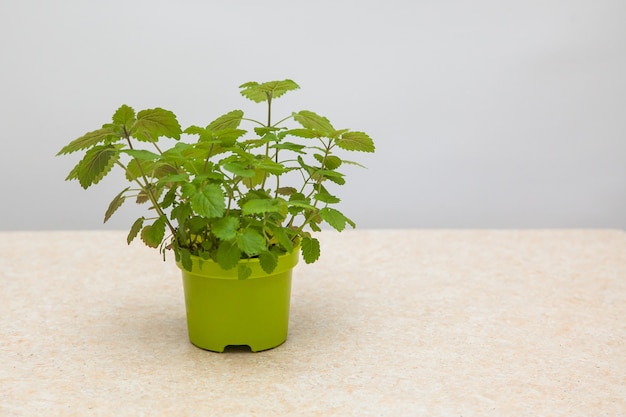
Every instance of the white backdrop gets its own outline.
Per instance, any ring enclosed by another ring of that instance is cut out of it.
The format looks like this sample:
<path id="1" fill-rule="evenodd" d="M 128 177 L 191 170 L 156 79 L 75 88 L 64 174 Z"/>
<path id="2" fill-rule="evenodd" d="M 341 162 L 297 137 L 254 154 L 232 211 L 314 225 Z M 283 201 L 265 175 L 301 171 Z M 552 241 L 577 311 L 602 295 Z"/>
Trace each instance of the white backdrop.
<path id="1" fill-rule="evenodd" d="M 183 125 L 208 123 L 211 119 L 234 108 L 256 109 L 239 97 L 237 86 L 244 82 L 292 78 L 303 88 L 276 101 L 276 112 L 307 109 L 326 115 L 336 126 L 367 131 L 377 143 L 377 154 L 362 159 L 369 169 L 351 171 L 343 195 L 343 210 L 362 227 L 626 227 L 626 2 L 622 0 L 519 1 L 321 0 L 162 1 L 0 0 L 0 113 L 2 144 L 0 230 L 127 228 L 141 211 L 128 204 L 106 225 L 102 225 L 103 212 L 114 195 L 125 186 L 120 176 L 109 178 L 85 193 L 77 183 L 62 181 L 77 159 L 53 157 L 69 141 L 105 123 L 122 102 L 139 109 L 159 106 L 176 111 Z"/>

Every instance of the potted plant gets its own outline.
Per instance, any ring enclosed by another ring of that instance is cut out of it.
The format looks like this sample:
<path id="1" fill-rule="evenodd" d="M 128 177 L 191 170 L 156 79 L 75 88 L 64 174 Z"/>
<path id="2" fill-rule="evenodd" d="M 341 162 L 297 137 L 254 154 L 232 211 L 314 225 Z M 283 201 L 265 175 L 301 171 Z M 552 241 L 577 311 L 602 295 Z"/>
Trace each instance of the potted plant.
<path id="1" fill-rule="evenodd" d="M 320 231 L 322 222 L 341 232 L 348 225 L 355 227 L 354 222 L 332 206 L 340 201 L 331 188 L 345 184 L 344 175 L 338 170 L 345 164 L 358 164 L 337 155 L 337 151 L 375 152 L 372 139 L 363 132 L 335 128 L 326 118 L 307 110 L 294 112 L 277 121 L 273 119 L 272 107 L 274 100 L 299 87 L 292 79 L 262 83 L 248 82 L 239 87 L 244 98 L 266 105 L 266 119 L 261 121 L 246 118 L 242 110 L 234 110 L 222 115 L 204 127 L 193 125 L 183 130 L 173 112 L 160 108 L 138 111 L 124 104 L 115 112 L 111 122 L 72 141 L 56 155 L 63 155 L 83 151 L 84 155 L 65 180 L 77 180 L 84 189 L 98 183 L 115 167 L 121 168 L 130 184 L 114 197 L 104 215 L 105 223 L 129 198 L 147 206 L 148 215 L 140 217 L 131 225 L 127 240 L 129 244 L 138 236 L 147 246 L 158 249 L 163 254 L 172 249 L 183 277 L 189 336 L 192 343 L 207 350 L 222 351 L 228 345 L 249 345 L 253 351 L 266 350 L 286 341 L 289 310 L 291 272 L 301 254 L 306 263 L 316 262 L 320 254 L 320 244 L 311 232 Z M 183 134 L 194 139 L 189 142 L 180 140 Z"/>

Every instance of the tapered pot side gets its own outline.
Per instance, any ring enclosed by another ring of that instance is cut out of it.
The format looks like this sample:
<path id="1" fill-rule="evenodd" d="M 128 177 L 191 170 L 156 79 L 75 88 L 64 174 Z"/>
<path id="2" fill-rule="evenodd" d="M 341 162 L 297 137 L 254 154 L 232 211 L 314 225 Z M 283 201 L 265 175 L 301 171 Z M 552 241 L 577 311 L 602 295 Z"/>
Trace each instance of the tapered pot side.
<path id="1" fill-rule="evenodd" d="M 193 256 L 191 270 L 186 270 L 181 263 L 176 263 L 182 272 L 189 339 L 195 346 L 210 351 L 223 352 L 228 345 L 247 345 L 254 352 L 270 349 L 280 345 L 287 339 L 289 318 L 292 271 L 299 259 L 299 250 L 295 250 L 279 257 L 277 267 L 271 274 L 267 274 L 260 266 L 258 259 L 240 260 L 253 271 L 247 279 L 238 279 L 237 267 L 227 270 L 222 269 L 217 263 Z"/>

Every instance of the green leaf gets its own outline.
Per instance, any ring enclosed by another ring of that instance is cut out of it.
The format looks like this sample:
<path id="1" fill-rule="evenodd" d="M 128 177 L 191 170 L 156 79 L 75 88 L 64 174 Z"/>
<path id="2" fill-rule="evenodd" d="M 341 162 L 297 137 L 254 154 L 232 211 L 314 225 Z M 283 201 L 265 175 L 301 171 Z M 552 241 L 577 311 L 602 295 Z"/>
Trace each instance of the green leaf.
<path id="1" fill-rule="evenodd" d="M 238 266 L 238 278 L 239 280 L 243 280 L 247 279 L 251 276 L 252 272 L 252 270 L 248 265 L 241 263 Z"/>
<path id="2" fill-rule="evenodd" d="M 367 167 L 361 164 L 354 161 L 344 160 L 343 159 L 343 163 L 346 164 L 353 165 L 357 166 L 361 168 L 367 169 Z"/>
<path id="3" fill-rule="evenodd" d="M 216 260 L 223 270 L 227 270 L 231 269 L 236 266 L 241 258 L 241 252 L 237 245 L 233 241 L 227 240 L 229 241 L 222 241 L 219 246 L 216 252 Z"/>
<path id="4" fill-rule="evenodd" d="M 206 227 L 209 221 L 205 218 L 197 216 L 189 218 L 186 224 L 190 233 L 194 235 L 200 235 Z"/>
<path id="5" fill-rule="evenodd" d="M 372 139 L 364 132 L 347 132 L 343 134 L 336 141 L 337 146 L 345 150 L 352 151 L 371 152 L 375 152 L 375 146 Z"/>
<path id="6" fill-rule="evenodd" d="M 336 171 L 326 170 L 318 170 L 314 172 L 313 178 L 321 180 L 327 179 L 339 185 L 344 185 L 345 183 L 344 175 Z"/>
<path id="7" fill-rule="evenodd" d="M 306 147 L 303 145 L 297 144 L 290 142 L 284 142 L 282 143 L 278 143 L 270 146 L 270 148 L 281 150 L 287 150 L 298 153 L 302 154 L 306 153 L 301 150 Z"/>
<path id="8" fill-rule="evenodd" d="M 324 136 L 328 137 L 332 135 L 335 131 L 335 130 L 328 119 L 313 112 L 305 110 L 303 110 L 297 113 L 293 113 L 294 120 L 295 120 L 305 128 L 318 132 Z"/>
<path id="9" fill-rule="evenodd" d="M 141 232 L 141 238 L 144 243 L 148 246 L 152 248 L 157 248 L 161 243 L 164 237 L 165 233 L 165 228 L 166 222 L 165 216 L 160 216 L 152 225 L 148 225 L 144 226 Z"/>
<path id="10" fill-rule="evenodd" d="M 121 152 L 125 153 L 136 159 L 152 161 L 159 159 L 160 159 L 160 155 L 150 151 L 146 150 L 123 149 Z"/>
<path id="11" fill-rule="evenodd" d="M 171 212 L 170 217 L 172 220 L 176 219 L 177 223 L 182 224 L 188 218 L 193 214 L 190 206 L 187 202 L 182 204 L 179 204 L 174 207 Z"/>
<path id="12" fill-rule="evenodd" d="M 117 110 L 113 116 L 113 123 L 115 124 L 124 126 L 125 129 L 129 129 L 136 120 L 135 113 L 134 109 L 124 104 L 119 108 Z"/>
<path id="13" fill-rule="evenodd" d="M 234 145 L 238 139 L 247 133 L 247 130 L 237 129 L 225 129 L 223 130 L 215 131 L 213 134 L 215 140 L 223 147 L 228 148 Z"/>
<path id="14" fill-rule="evenodd" d="M 321 134 L 314 130 L 299 128 L 301 129 L 292 129 L 287 131 L 286 133 L 293 136 L 310 139 L 317 138 L 321 136 Z"/>
<path id="15" fill-rule="evenodd" d="M 137 119 L 131 129 L 131 135 L 141 141 L 152 142 L 156 142 L 160 136 L 164 136 L 178 140 L 182 131 L 181 127 L 176 118 L 173 112 L 160 108 L 142 110 L 137 115 Z"/>
<path id="16" fill-rule="evenodd" d="M 297 192 L 296 188 L 292 187 L 279 187 L 276 191 L 278 194 L 288 196 L 293 194 Z"/>
<path id="17" fill-rule="evenodd" d="M 237 230 L 239 227 L 239 219 L 236 217 L 224 217 L 218 219 L 212 223 L 212 231 L 214 235 L 218 238 L 222 240 L 230 240 L 235 238 Z"/>
<path id="18" fill-rule="evenodd" d="M 181 182 L 188 182 L 189 178 L 188 174 L 174 174 L 161 178 L 158 182 L 159 184 L 163 184 Z"/>
<path id="19" fill-rule="evenodd" d="M 285 171 L 285 167 L 281 164 L 274 161 L 268 158 L 263 158 L 261 159 L 255 160 L 255 167 L 262 170 L 275 175 L 282 175 Z"/>
<path id="20" fill-rule="evenodd" d="M 86 152 L 84 157 L 77 166 L 76 176 L 84 190 L 93 184 L 97 184 L 102 178 L 108 174 L 119 157 L 119 148 L 113 145 L 103 145 L 94 147 Z"/>
<path id="21" fill-rule="evenodd" d="M 159 206 L 163 209 L 167 208 L 173 204 L 176 199 L 176 188 L 172 188 L 167 191 L 167 192 L 163 198 Z"/>
<path id="22" fill-rule="evenodd" d="M 326 155 L 325 159 L 323 155 L 317 154 L 314 154 L 315 159 L 323 165 L 322 167 L 330 170 L 334 170 L 340 167 L 342 163 L 342 161 L 339 157 L 332 155 Z"/>
<path id="23" fill-rule="evenodd" d="M 240 110 L 234 110 L 221 116 L 216 119 L 209 124 L 206 129 L 212 131 L 218 131 L 226 129 L 237 129 L 240 124 L 244 114 L 244 112 Z"/>
<path id="24" fill-rule="evenodd" d="M 57 156 L 65 154 L 69 154 L 80 150 L 89 148 L 94 146 L 109 139 L 119 137 L 111 127 L 106 127 L 88 133 L 74 140 L 60 150 L 57 154 Z"/>
<path id="25" fill-rule="evenodd" d="M 221 188 L 216 184 L 205 184 L 191 197 L 191 206 L 196 213 L 207 218 L 221 217 L 224 213 L 225 207 L 224 195 Z"/>
<path id="26" fill-rule="evenodd" d="M 143 204 L 149 201 L 150 201 L 150 192 L 154 193 L 154 186 L 151 184 L 147 184 L 146 186 L 141 188 L 137 195 L 136 202 L 138 204 Z"/>
<path id="27" fill-rule="evenodd" d="M 131 228 L 127 237 L 127 243 L 130 244 L 135 238 L 137 236 L 143 225 L 144 217 L 140 217 L 135 221 L 131 227 Z"/>
<path id="28" fill-rule="evenodd" d="M 262 184 L 265 178 L 266 178 L 266 174 L 261 170 L 256 170 L 254 176 L 249 178 L 244 177 L 242 182 L 250 189 L 255 187 L 258 185 Z"/>
<path id="29" fill-rule="evenodd" d="M 278 263 L 278 256 L 270 251 L 264 251 L 259 254 L 259 262 L 261 267 L 266 273 L 271 274 L 275 269 Z"/>
<path id="30" fill-rule="evenodd" d="M 200 127 L 196 126 L 190 126 L 184 130 L 183 133 L 191 135 L 199 135 L 199 140 L 204 141 L 209 141 L 213 139 L 213 135 L 211 131 L 205 128 Z"/>
<path id="31" fill-rule="evenodd" d="M 305 200 L 289 200 L 288 205 L 288 206 L 292 207 L 296 207 L 306 209 L 313 210 L 316 208 L 307 201 Z"/>
<path id="32" fill-rule="evenodd" d="M 256 127 L 255 126 L 254 131 L 258 136 L 263 137 L 269 141 L 276 141 L 277 137 L 275 133 L 279 131 L 282 128 L 274 127 L 268 127 L 264 126 L 262 127 Z"/>
<path id="33" fill-rule="evenodd" d="M 103 222 L 106 223 L 119 207 L 124 203 L 125 199 L 124 193 L 129 190 L 129 186 L 122 191 L 115 197 L 114 198 L 109 205 L 107 211 L 106 209 L 104 220 Z"/>
<path id="34" fill-rule="evenodd" d="M 320 253 L 320 246 L 319 241 L 315 238 L 307 237 L 303 237 L 301 244 L 301 251 L 304 261 L 308 264 L 313 263 L 319 259 Z"/>
<path id="35" fill-rule="evenodd" d="M 180 248 L 179 246 L 178 251 L 178 252 L 180 256 L 180 261 L 184 269 L 191 271 L 193 267 L 193 263 L 191 258 L 191 254 L 189 250 L 185 248 Z"/>
<path id="36" fill-rule="evenodd" d="M 286 216 L 287 209 L 287 205 L 284 199 L 277 198 L 275 199 L 256 199 L 250 200 L 245 203 L 242 208 L 242 215 L 263 214 L 269 212 L 273 212 L 280 213 Z"/>
<path id="37" fill-rule="evenodd" d="M 243 84 L 239 87 L 241 95 L 255 102 L 261 102 L 266 101 L 270 98 L 277 98 L 289 91 L 298 89 L 299 87 L 294 81 L 287 79 L 288 80 L 276 81 L 272 81 L 259 84 L 258 82 L 250 82 Z"/>
<path id="38" fill-rule="evenodd" d="M 284 228 L 278 225 L 269 225 L 269 227 L 277 241 L 288 251 L 286 252 L 291 252 L 294 247 L 293 243 L 287 234 Z"/>
<path id="39" fill-rule="evenodd" d="M 238 161 L 234 161 L 232 162 L 227 162 L 222 165 L 224 169 L 238 176 L 245 178 L 252 178 L 255 174 L 255 170 L 248 168 L 246 164 Z"/>
<path id="40" fill-rule="evenodd" d="M 340 232 L 344 230 L 347 222 L 350 222 L 353 226 L 353 223 L 346 217 L 342 213 L 337 210 L 332 208 L 327 207 L 320 210 L 319 213 L 320 217 L 327 223 L 335 229 Z"/>
<path id="41" fill-rule="evenodd" d="M 325 187 L 324 187 L 320 184 L 318 184 L 314 187 L 317 192 L 314 196 L 315 199 L 329 204 L 335 204 L 340 202 L 339 198 L 335 196 L 330 194 Z"/>
<path id="42" fill-rule="evenodd" d="M 254 256 L 265 250 L 266 250 L 266 246 L 264 237 L 258 232 L 252 229 L 247 229 L 237 235 L 237 244 L 239 248 L 249 256 Z"/>

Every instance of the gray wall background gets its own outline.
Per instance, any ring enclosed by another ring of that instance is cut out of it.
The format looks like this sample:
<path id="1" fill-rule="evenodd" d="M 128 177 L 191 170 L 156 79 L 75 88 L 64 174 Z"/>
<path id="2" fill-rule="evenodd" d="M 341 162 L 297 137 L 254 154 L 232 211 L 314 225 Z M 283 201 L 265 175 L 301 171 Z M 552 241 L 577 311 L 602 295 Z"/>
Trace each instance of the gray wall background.
<path id="1" fill-rule="evenodd" d="M 122 102 L 139 109 L 159 106 L 175 111 L 183 125 L 204 124 L 231 109 L 258 110 L 239 96 L 237 86 L 244 82 L 292 78 L 303 88 L 278 101 L 275 112 L 309 109 L 327 116 L 336 126 L 367 131 L 377 142 L 377 154 L 362 158 L 369 170 L 352 170 L 342 193 L 344 210 L 362 228 L 409 227 L 523 228 L 530 227 L 626 227 L 626 4 L 623 0 L 459 1 L 339 0 L 293 1 L 166 1 L 2 0 L 0 4 L 0 115 L 2 144 L 0 230 L 128 228 L 141 209 L 127 204 L 106 226 L 101 223 L 108 202 L 125 186 L 121 176 L 108 178 L 94 188 L 84 192 L 77 183 L 62 181 L 77 159 L 53 157 L 64 144 L 106 122 Z"/>

